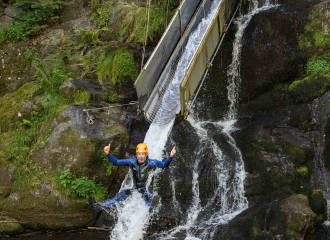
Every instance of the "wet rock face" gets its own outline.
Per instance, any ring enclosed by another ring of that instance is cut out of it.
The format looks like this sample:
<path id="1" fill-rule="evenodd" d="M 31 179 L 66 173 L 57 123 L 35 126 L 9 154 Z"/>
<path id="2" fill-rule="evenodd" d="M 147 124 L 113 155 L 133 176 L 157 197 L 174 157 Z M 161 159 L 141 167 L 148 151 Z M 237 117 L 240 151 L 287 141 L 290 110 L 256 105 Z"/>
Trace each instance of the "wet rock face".
<path id="1" fill-rule="evenodd" d="M 79 91 L 87 91 L 90 93 L 93 100 L 100 101 L 105 100 L 106 98 L 102 91 L 102 88 L 98 80 L 92 79 L 74 79 L 70 78 L 59 87 L 61 97 L 64 98 L 68 99 L 73 98 L 75 94 Z"/>
<path id="2" fill-rule="evenodd" d="M 8 217 L 0 216 L 0 234 L 4 234 L 2 235 L 8 234 L 12 235 L 14 234 L 18 234 L 24 230 L 24 229 L 18 221 L 14 219 Z"/>
<path id="3" fill-rule="evenodd" d="M 10 44 L 0 48 L 0 98 L 6 94 L 14 91 L 26 83 L 32 81 L 34 70 L 29 65 L 25 58 L 25 53 L 28 47 L 25 43 L 16 43 Z"/>
<path id="4" fill-rule="evenodd" d="M 313 153 L 311 141 L 308 135 L 303 132 L 291 127 L 283 127 L 273 128 L 258 126 L 238 131 L 232 134 L 236 140 L 237 145 L 242 153 L 246 172 L 248 173 L 246 181 L 246 195 L 249 199 L 250 203 L 260 200 L 264 196 L 275 196 L 282 198 L 297 191 L 302 192 L 307 195 L 309 194 L 310 185 L 308 180 L 311 173 L 313 157 Z"/>
<path id="5" fill-rule="evenodd" d="M 84 106 L 70 106 L 61 113 L 59 117 L 55 118 L 52 125 L 56 126 L 47 140 L 44 149 L 36 149 L 34 156 L 35 161 L 43 165 L 46 169 L 53 170 L 62 169 L 60 170 L 70 169 L 76 171 L 91 164 L 96 155 L 96 152 L 102 143 L 103 142 L 104 146 L 110 141 L 114 143 L 111 151 L 116 155 L 122 156 L 129 141 L 129 133 L 126 127 L 124 120 L 126 113 L 117 109 L 111 110 L 111 115 L 107 113 L 97 113 L 93 125 L 88 125 L 86 121 L 87 114 L 83 112 Z"/>
<path id="6" fill-rule="evenodd" d="M 14 180 L 15 166 L 14 164 L 8 164 L 10 165 L 0 167 L 0 187 L 5 186 L 11 185 L 11 184 L 13 181 Z"/>
<path id="7" fill-rule="evenodd" d="M 286 225 L 286 231 L 288 235 L 290 234 L 294 235 L 298 239 L 313 239 L 313 228 L 316 221 L 316 215 L 310 208 L 308 199 L 305 195 L 297 194 L 299 195 L 294 195 L 288 198 L 283 200 L 280 204 L 280 208 L 281 212 L 283 212 L 287 215 L 286 222 L 285 227 Z M 293 233 L 290 232 L 295 232 Z"/>
<path id="8" fill-rule="evenodd" d="M 326 220 L 327 216 L 327 203 L 326 199 L 324 199 L 322 191 L 314 189 L 315 190 L 312 190 L 311 194 L 308 198 L 309 200 L 309 204 L 312 210 L 317 216 L 317 223 L 321 224 Z"/>
<path id="9" fill-rule="evenodd" d="M 296 77 L 305 61 L 299 49 L 297 35 L 303 28 L 303 23 L 307 17 L 305 12 L 295 9 L 284 9 L 280 7 L 255 15 L 244 32 L 241 64 L 241 78 L 243 79 L 241 89 L 241 95 L 242 99 L 252 98 L 257 94 L 278 83 L 282 83 L 291 80 Z"/>
<path id="10" fill-rule="evenodd" d="M 240 214 L 229 223 L 229 232 L 227 236 L 229 236 L 233 239 L 272 239 L 276 238 L 283 239 L 313 239 L 314 225 L 316 222 L 316 215 L 310 208 L 308 199 L 305 195 L 297 194 L 298 195 L 293 195 L 279 202 L 273 201 L 266 198 L 267 204 L 262 203 L 251 207 Z"/>

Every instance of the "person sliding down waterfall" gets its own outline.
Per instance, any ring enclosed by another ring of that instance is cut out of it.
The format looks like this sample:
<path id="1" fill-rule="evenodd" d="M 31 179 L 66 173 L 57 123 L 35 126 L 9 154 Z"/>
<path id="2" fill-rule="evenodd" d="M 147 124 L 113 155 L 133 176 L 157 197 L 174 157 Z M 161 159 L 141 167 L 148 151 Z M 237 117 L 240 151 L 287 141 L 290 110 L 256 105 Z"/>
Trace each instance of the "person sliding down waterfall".
<path id="1" fill-rule="evenodd" d="M 111 163 L 116 166 L 128 166 L 132 169 L 133 173 L 133 177 L 134 189 L 126 190 L 119 193 L 112 199 L 106 201 L 102 203 L 97 203 L 93 197 L 89 197 L 89 203 L 92 209 L 96 214 L 107 208 L 114 206 L 116 202 L 123 201 L 126 197 L 130 195 L 131 191 L 135 189 L 140 193 L 141 193 L 147 205 L 150 206 L 152 198 L 152 192 L 146 190 L 146 183 L 148 179 L 149 173 L 157 167 L 159 168 L 163 168 L 168 166 L 176 153 L 175 147 L 171 150 L 170 157 L 164 162 L 148 158 L 148 149 L 146 143 L 139 143 L 136 148 L 136 152 L 137 158 L 133 159 L 133 158 L 118 160 L 110 154 L 110 144 L 104 148 L 104 152 L 108 157 Z"/>

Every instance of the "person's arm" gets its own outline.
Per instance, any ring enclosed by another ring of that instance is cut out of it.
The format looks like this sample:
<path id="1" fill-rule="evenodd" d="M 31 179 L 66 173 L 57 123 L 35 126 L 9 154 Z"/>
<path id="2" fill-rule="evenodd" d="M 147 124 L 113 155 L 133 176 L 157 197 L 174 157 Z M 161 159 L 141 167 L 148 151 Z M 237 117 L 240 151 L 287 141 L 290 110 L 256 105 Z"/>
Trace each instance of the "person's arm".
<path id="1" fill-rule="evenodd" d="M 171 152 L 170 155 L 170 156 L 165 162 L 156 160 L 152 160 L 150 161 L 154 164 L 151 165 L 154 165 L 158 167 L 159 168 L 163 168 L 168 166 L 172 160 L 174 155 L 176 154 L 176 150 L 175 147 L 174 147 Z"/>
<path id="2" fill-rule="evenodd" d="M 107 155 L 111 163 L 113 163 L 113 165 L 118 166 L 131 166 L 132 162 L 135 159 L 123 159 L 119 160 L 114 157 L 114 156 L 109 153 L 108 155 Z"/>
<path id="3" fill-rule="evenodd" d="M 115 158 L 115 157 L 110 154 L 110 143 L 108 146 L 104 147 L 104 151 L 105 153 L 108 157 L 111 163 L 113 163 L 113 165 L 118 166 L 131 166 L 131 165 L 134 161 L 134 159 L 125 159 L 119 160 Z"/>
<path id="4" fill-rule="evenodd" d="M 152 165 L 157 166 L 159 168 L 163 168 L 165 167 L 172 161 L 173 157 L 169 157 L 165 162 L 156 160 L 151 160 Z"/>

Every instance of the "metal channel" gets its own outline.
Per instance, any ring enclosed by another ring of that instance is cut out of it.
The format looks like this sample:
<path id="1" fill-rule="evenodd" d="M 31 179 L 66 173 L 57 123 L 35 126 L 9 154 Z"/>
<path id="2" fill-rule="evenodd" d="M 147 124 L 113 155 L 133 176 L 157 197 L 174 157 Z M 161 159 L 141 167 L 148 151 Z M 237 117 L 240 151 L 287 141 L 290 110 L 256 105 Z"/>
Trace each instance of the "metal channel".
<path id="1" fill-rule="evenodd" d="M 206 32 L 201 44 L 191 60 L 188 68 L 186 74 L 183 79 L 180 86 L 180 96 L 181 114 L 184 115 L 187 109 L 188 103 L 192 97 L 200 82 L 205 72 L 209 68 L 209 64 L 211 59 L 208 59 L 208 56 L 214 56 L 214 52 L 219 46 L 219 41 L 222 42 L 220 36 L 224 34 L 225 24 L 229 19 L 231 14 L 230 14 L 237 4 L 238 1 L 227 1 L 223 0 L 220 4 L 214 17 Z"/>
<path id="2" fill-rule="evenodd" d="M 156 84 L 177 45 L 181 38 L 182 31 L 185 31 L 195 12 L 201 0 L 183 0 L 180 5 L 178 9 L 171 20 L 161 39 L 158 43 L 155 49 L 145 65 L 144 64 L 143 68 L 134 84 L 139 99 L 139 103 L 141 110 L 148 99 Z"/>
<path id="3" fill-rule="evenodd" d="M 145 105 L 143 109 L 146 119 L 150 122 L 152 122 L 156 115 L 161 105 L 161 100 L 164 95 L 167 88 L 171 81 L 172 81 L 177 68 L 177 65 L 185 49 L 185 47 L 189 39 L 189 35 L 196 29 L 201 21 L 211 10 L 212 0 L 204 0 L 200 5 L 195 15 L 184 34 L 183 37 L 177 46 L 172 56 L 159 79 L 153 91 Z"/>

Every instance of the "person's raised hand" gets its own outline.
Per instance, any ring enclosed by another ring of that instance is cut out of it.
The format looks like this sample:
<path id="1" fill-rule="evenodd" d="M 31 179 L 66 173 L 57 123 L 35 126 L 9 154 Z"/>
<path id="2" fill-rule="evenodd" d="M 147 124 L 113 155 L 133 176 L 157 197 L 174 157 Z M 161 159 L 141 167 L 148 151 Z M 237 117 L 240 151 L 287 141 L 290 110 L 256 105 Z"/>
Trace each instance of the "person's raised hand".
<path id="1" fill-rule="evenodd" d="M 171 151 L 170 156 L 172 157 L 176 154 L 176 150 L 174 146 L 173 149 Z"/>
<path id="2" fill-rule="evenodd" d="M 110 143 L 109 145 L 104 147 L 104 151 L 106 155 L 108 155 L 110 151 Z"/>

